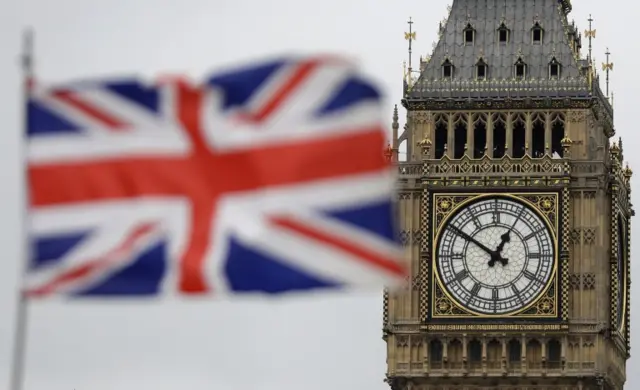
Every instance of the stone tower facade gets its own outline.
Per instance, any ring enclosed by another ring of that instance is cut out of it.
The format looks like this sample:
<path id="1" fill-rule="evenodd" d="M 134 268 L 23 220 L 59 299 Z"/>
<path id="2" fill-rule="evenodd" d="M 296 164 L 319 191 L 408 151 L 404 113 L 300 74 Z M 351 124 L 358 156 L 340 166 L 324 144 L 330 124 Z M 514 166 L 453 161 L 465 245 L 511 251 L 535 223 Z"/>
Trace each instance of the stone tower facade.
<path id="1" fill-rule="evenodd" d="M 402 104 L 407 110 L 407 124 L 401 132 L 394 112 L 394 138 L 387 155 L 397 161 L 399 144 L 406 143 L 407 160 L 399 162 L 398 205 L 401 223 L 401 239 L 413 267 L 403 290 L 384 292 L 383 338 L 388 343 L 387 381 L 393 390 L 570 390 L 623 389 L 630 334 L 629 311 L 630 223 L 633 212 L 630 202 L 631 170 L 624 164 L 622 140 L 614 141 L 613 108 L 600 87 L 594 63 L 581 55 L 582 37 L 577 28 L 566 19 L 571 9 L 570 0 L 453 0 L 447 20 L 440 25 L 439 40 L 430 58 L 421 60 L 419 78 L 405 80 Z"/>

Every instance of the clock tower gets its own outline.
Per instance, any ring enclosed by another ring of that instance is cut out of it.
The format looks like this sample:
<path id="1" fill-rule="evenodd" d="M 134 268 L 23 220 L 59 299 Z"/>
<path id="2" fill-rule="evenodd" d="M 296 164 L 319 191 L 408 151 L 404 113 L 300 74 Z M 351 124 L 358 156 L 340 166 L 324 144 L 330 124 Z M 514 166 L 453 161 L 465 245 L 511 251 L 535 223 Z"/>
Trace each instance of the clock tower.
<path id="1" fill-rule="evenodd" d="M 608 58 L 602 67 L 607 79 L 604 93 L 591 54 L 591 41 L 595 36 L 591 18 L 584 36 L 588 41 L 588 54 L 582 57 L 583 35 L 567 18 L 572 8 L 570 0 L 453 0 L 448 16 L 439 26 L 439 39 L 430 57 L 421 58 L 418 69 L 407 68 L 402 104 L 407 110 L 407 125 L 399 132 L 397 107 L 393 119 L 393 140 L 386 155 L 398 162 L 398 207 L 401 224 L 400 238 L 411 261 L 411 274 L 402 290 L 384 292 L 383 336 L 387 343 L 387 381 L 393 390 L 623 390 L 630 342 L 629 243 L 632 209 L 630 202 L 631 170 L 624 163 L 622 140 L 613 140 L 615 133 L 608 79 L 613 66 Z M 411 29 L 405 35 L 411 45 L 417 36 Z"/>

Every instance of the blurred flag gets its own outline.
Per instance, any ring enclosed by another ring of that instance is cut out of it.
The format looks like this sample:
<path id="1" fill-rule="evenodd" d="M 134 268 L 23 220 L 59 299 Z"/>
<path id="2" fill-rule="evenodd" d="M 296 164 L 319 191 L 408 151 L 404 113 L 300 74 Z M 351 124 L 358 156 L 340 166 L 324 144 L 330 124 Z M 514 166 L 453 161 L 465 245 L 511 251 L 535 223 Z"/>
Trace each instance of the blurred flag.
<path id="1" fill-rule="evenodd" d="M 213 76 L 200 86 L 174 80 L 152 85 L 136 80 L 95 81 L 32 91 L 28 103 L 27 150 L 30 205 L 28 216 L 32 252 L 26 280 L 28 295 L 35 297 L 62 294 L 77 296 L 113 295 L 126 296 L 179 293 L 224 295 L 243 292 L 274 293 L 322 288 L 377 288 L 402 284 L 406 271 L 397 242 L 392 215 L 393 170 L 383 155 L 385 133 L 382 124 L 380 94 L 374 86 L 360 76 L 353 65 L 336 58 L 289 58 L 256 64 Z"/>

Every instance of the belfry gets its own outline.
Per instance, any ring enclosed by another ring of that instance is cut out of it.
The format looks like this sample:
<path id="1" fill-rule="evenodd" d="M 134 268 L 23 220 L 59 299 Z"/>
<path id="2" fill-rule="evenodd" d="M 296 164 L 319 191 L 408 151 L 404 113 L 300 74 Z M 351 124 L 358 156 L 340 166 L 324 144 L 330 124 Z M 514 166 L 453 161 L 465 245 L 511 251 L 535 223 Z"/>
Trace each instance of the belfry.
<path id="1" fill-rule="evenodd" d="M 411 261 L 411 274 L 402 290 L 384 293 L 383 337 L 387 344 L 387 381 L 392 390 L 620 390 L 624 387 L 630 342 L 630 232 L 633 210 L 630 201 L 631 169 L 625 164 L 622 139 L 615 139 L 612 98 L 609 94 L 609 73 L 613 68 L 607 50 L 602 81 L 592 56 L 591 42 L 596 33 L 589 18 L 589 29 L 582 34 L 568 16 L 572 8 L 570 0 L 453 0 L 448 16 L 439 26 L 439 39 L 429 57 L 420 59 L 415 70 L 409 62 L 405 77 L 402 105 L 407 111 L 406 123 L 401 132 L 396 108 L 393 120 L 393 137 L 387 156 L 398 163 L 398 209 L 401 225 L 400 238 Z M 416 34 L 411 20 L 405 38 L 415 46 Z M 589 44 L 583 56 L 583 38 Z"/>

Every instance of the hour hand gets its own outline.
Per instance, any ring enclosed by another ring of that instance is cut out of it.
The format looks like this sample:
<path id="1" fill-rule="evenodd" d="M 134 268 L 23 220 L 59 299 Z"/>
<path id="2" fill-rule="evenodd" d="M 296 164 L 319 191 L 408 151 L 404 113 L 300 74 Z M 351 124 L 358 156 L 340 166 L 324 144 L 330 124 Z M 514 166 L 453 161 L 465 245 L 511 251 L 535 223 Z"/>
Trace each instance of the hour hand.
<path id="1" fill-rule="evenodd" d="M 501 253 L 504 248 L 504 246 L 505 244 L 510 242 L 510 230 L 505 233 L 501 235 L 501 241 L 499 245 L 497 246 L 496 251 L 496 252 Z"/>
<path id="2" fill-rule="evenodd" d="M 460 229 L 452 226 L 451 229 L 457 234 L 468 241 L 473 243 L 481 249 L 483 250 L 489 254 L 493 257 L 495 253 L 496 252 L 490 249 L 486 246 L 479 242 L 471 236 Z"/>

